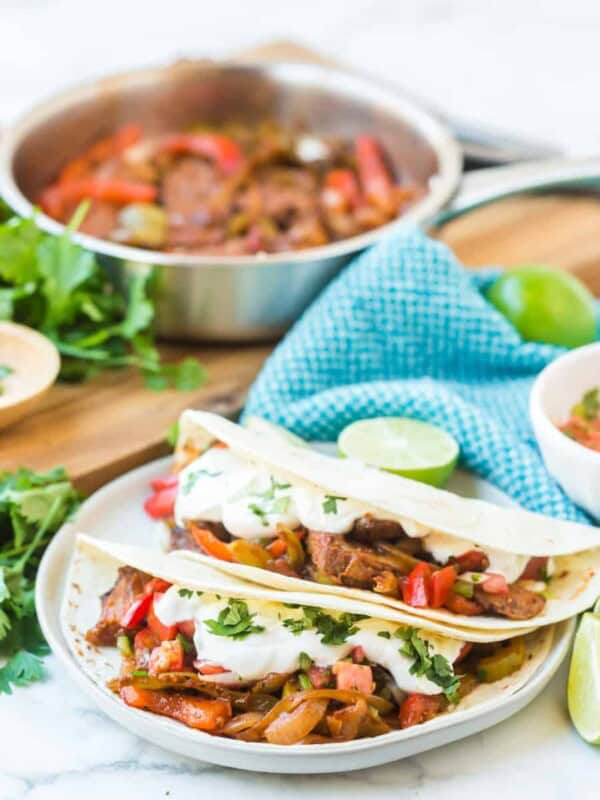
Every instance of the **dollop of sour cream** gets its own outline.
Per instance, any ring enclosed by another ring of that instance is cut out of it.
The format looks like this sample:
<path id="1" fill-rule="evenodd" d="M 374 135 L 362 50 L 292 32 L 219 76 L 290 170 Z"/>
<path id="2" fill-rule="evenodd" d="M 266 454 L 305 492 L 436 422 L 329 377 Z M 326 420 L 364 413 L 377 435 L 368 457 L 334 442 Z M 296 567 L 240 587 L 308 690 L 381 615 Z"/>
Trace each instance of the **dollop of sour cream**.
<path id="1" fill-rule="evenodd" d="M 222 523 L 229 532 L 239 538 L 253 539 L 276 537 L 280 525 L 292 529 L 302 525 L 308 529 L 341 535 L 351 531 L 356 520 L 368 512 L 366 506 L 347 498 L 328 495 L 315 488 L 294 487 L 261 465 L 233 453 L 229 448 L 211 447 L 181 471 L 175 509 L 175 519 L 178 525 L 184 526 L 186 521 L 200 519 Z M 436 562 L 444 565 L 451 556 L 457 556 L 470 550 L 483 550 L 490 562 L 487 572 L 502 574 L 510 584 L 519 579 L 530 557 L 491 548 L 483 549 L 472 542 L 455 536 L 431 530 L 413 520 L 398 518 L 408 536 L 421 537 L 424 549 L 431 553 Z"/>
<path id="2" fill-rule="evenodd" d="M 217 620 L 219 613 L 228 605 L 228 598 L 209 593 L 199 593 L 172 585 L 155 605 L 155 612 L 162 624 L 171 625 L 193 618 L 195 625 L 194 643 L 198 660 L 214 665 L 219 665 L 232 672 L 239 681 L 259 680 L 270 673 L 290 673 L 299 669 L 301 653 L 307 654 L 316 666 L 327 667 L 348 656 L 354 647 L 361 646 L 368 660 L 388 669 L 401 691 L 429 694 L 440 694 L 440 687 L 425 676 L 410 674 L 413 660 L 400 652 L 403 641 L 393 635 L 399 626 L 392 623 L 368 618 L 355 622 L 357 629 L 343 644 L 324 644 L 319 633 L 311 628 L 295 634 L 283 624 L 284 619 L 302 619 L 303 611 L 299 608 L 289 608 L 279 603 L 249 599 L 245 601 L 252 617 L 252 624 L 265 629 L 240 639 L 215 634 L 204 624 L 208 620 Z M 419 631 L 419 636 L 429 642 L 431 655 L 441 654 L 452 664 L 460 652 L 464 642 Z M 381 631 L 387 633 L 389 638 L 380 635 Z M 325 611 L 333 616 L 337 616 L 335 612 Z"/>

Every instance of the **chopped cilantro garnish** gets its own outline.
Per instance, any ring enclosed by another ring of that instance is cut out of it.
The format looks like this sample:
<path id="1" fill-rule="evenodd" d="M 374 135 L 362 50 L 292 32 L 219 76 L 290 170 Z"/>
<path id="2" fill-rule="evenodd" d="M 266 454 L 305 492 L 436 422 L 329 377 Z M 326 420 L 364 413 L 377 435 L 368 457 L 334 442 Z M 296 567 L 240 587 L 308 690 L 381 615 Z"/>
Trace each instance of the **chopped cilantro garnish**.
<path id="1" fill-rule="evenodd" d="M 0 396 L 4 391 L 4 387 L 2 381 L 5 377 L 14 372 L 12 368 L 8 366 L 0 364 Z"/>
<path id="2" fill-rule="evenodd" d="M 329 514 L 336 514 L 338 509 L 337 508 L 337 501 L 345 501 L 347 498 L 339 496 L 330 495 L 326 495 L 322 505 L 324 513 Z"/>
<path id="3" fill-rule="evenodd" d="M 220 471 L 212 472 L 206 469 L 199 469 L 190 472 L 187 474 L 185 482 L 182 487 L 182 493 L 187 495 L 191 491 L 200 477 L 204 476 L 212 478 L 220 476 L 223 473 Z"/>
<path id="4" fill-rule="evenodd" d="M 316 629 L 321 638 L 323 644 L 339 645 L 345 643 L 348 638 L 359 630 L 355 623 L 367 617 L 363 615 L 343 613 L 337 619 L 318 608 L 303 605 L 303 618 L 290 618 L 283 620 L 283 625 L 296 635 L 305 630 Z"/>
<path id="5" fill-rule="evenodd" d="M 248 503 L 248 509 L 261 520 L 261 524 L 266 527 L 268 526 L 267 512 L 255 503 Z"/>
<path id="6" fill-rule="evenodd" d="M 377 633 L 378 636 L 382 638 L 389 639 L 391 638 L 391 635 L 389 631 L 382 630 Z"/>
<path id="7" fill-rule="evenodd" d="M 184 598 L 191 598 L 193 594 L 192 590 L 191 590 L 184 588 L 180 588 L 177 592 L 178 596 Z"/>
<path id="8" fill-rule="evenodd" d="M 440 686 L 448 701 L 452 703 L 457 702 L 459 698 L 457 693 L 460 683 L 451 665 L 445 657 L 440 654 L 431 655 L 431 645 L 425 640 L 421 639 L 418 630 L 412 627 L 400 628 L 393 634 L 403 640 L 405 644 L 399 649 L 400 653 L 414 660 L 409 673 L 419 676 L 424 675 L 432 682 Z"/>
<path id="9" fill-rule="evenodd" d="M 228 603 L 227 606 L 220 611 L 217 620 L 205 620 L 203 624 L 215 635 L 230 637 L 237 640 L 241 640 L 253 633 L 259 633 L 264 631 L 264 627 L 252 624 L 252 620 L 256 615 L 250 613 L 246 602 L 242 600 L 231 598 Z"/>

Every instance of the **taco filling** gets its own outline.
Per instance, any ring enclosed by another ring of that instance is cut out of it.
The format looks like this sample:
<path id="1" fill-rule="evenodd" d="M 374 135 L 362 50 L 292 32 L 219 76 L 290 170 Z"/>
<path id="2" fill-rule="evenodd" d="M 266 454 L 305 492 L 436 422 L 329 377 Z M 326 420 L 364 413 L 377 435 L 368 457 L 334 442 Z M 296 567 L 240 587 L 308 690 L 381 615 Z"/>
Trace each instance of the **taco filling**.
<path id="1" fill-rule="evenodd" d="M 457 707 L 479 684 L 498 682 L 521 669 L 530 656 L 523 636 L 495 644 L 474 644 L 359 614 L 335 611 L 315 605 L 292 605 L 274 601 L 226 596 L 174 584 L 129 566 L 121 566 L 114 587 L 103 596 L 101 616 L 84 637 L 91 646 L 116 647 L 120 650 L 120 674 L 109 681 L 109 686 L 127 705 L 171 718 L 192 728 L 246 741 L 286 745 L 346 741 L 418 725 Z"/>
<path id="2" fill-rule="evenodd" d="M 268 468 L 241 456 L 218 440 L 202 453 L 189 448 L 186 454 L 187 463 L 179 474 L 153 483 L 155 494 L 146 502 L 146 509 L 153 517 L 166 519 L 169 529 L 168 549 L 196 551 L 223 561 L 242 564 L 316 582 L 365 589 L 397 599 L 414 608 L 446 609 L 458 615 L 504 617 L 511 620 L 530 620 L 543 613 L 546 602 L 544 595 L 553 570 L 552 558 L 521 555 L 489 547 L 431 529 L 409 519 L 381 519 L 365 510 L 365 505 L 343 496 L 326 494 L 315 487 L 294 485 Z"/>

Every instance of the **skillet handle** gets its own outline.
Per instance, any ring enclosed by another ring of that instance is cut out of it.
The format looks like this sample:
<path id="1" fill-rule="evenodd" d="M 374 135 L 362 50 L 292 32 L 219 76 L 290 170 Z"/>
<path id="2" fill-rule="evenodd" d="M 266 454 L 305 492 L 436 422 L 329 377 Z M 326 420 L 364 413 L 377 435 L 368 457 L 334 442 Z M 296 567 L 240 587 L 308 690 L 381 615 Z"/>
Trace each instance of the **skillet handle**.
<path id="1" fill-rule="evenodd" d="M 600 189 L 600 157 L 582 159 L 556 159 L 524 163 L 477 170 L 464 175 L 456 193 L 450 201 L 429 223 L 430 228 L 439 226 L 469 211 L 493 201 L 518 194 L 559 188 L 592 191 Z"/>

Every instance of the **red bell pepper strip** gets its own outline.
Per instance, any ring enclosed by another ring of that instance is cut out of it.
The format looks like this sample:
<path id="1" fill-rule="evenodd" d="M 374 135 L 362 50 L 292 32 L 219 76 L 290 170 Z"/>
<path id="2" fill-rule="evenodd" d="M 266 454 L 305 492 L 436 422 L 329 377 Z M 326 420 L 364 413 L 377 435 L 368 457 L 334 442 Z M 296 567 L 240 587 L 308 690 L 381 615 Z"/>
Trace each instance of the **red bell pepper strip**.
<path id="1" fill-rule="evenodd" d="M 79 179 L 86 176 L 98 163 L 119 155 L 142 138 L 142 128 L 136 124 L 127 124 L 118 130 L 111 136 L 102 139 L 97 142 L 80 156 L 68 162 L 62 170 L 58 179 L 58 183 Z"/>
<path id="2" fill-rule="evenodd" d="M 99 200 L 121 205 L 137 202 L 154 202 L 157 197 L 157 188 L 151 184 L 142 182 L 105 178 L 85 177 L 80 179 L 67 181 L 50 186 L 39 195 L 38 202 L 43 211 L 54 218 L 61 218 L 66 204 L 78 202 L 85 199 Z"/>
<path id="3" fill-rule="evenodd" d="M 152 596 L 144 594 L 132 603 L 120 619 L 121 626 L 126 629 L 133 629 L 139 626 L 147 616 L 152 600 Z"/>
<path id="4" fill-rule="evenodd" d="M 376 139 L 367 135 L 361 135 L 355 141 L 355 150 L 360 183 L 364 194 L 369 201 L 376 205 L 388 209 L 393 202 L 393 193 L 394 185 L 383 159 L 380 147 Z"/>
<path id="5" fill-rule="evenodd" d="M 451 590 L 455 582 L 457 574 L 455 569 L 451 564 L 433 573 L 430 580 L 430 596 L 429 605 L 433 608 L 439 608 L 444 605 Z"/>
<path id="6" fill-rule="evenodd" d="M 401 728 L 405 729 L 427 721 L 433 718 L 443 710 L 445 703 L 442 695 L 426 695 L 418 693 L 414 693 L 408 695 L 400 707 L 399 716 Z"/>
<path id="7" fill-rule="evenodd" d="M 266 546 L 266 550 L 275 558 L 278 558 L 284 555 L 287 550 L 287 542 L 283 538 L 279 537 L 274 539 L 270 544 Z"/>
<path id="8" fill-rule="evenodd" d="M 232 562 L 235 560 L 233 555 L 227 545 L 216 537 L 209 529 L 200 527 L 191 522 L 190 528 L 193 538 L 207 554 L 217 559 Z"/>
<path id="9" fill-rule="evenodd" d="M 152 578 L 144 587 L 144 594 L 154 594 L 155 592 L 164 593 L 170 588 L 172 584 L 163 579 L 157 578 Z"/>
<path id="10" fill-rule="evenodd" d="M 175 504 L 177 493 L 177 485 L 154 493 L 144 504 L 145 511 L 154 519 L 161 519 L 172 516 L 174 512 Z"/>
<path id="11" fill-rule="evenodd" d="M 199 673 L 205 675 L 212 675 L 224 673 L 230 671 L 219 665 L 217 665 L 199 662 L 194 662 L 194 665 Z"/>
<path id="12" fill-rule="evenodd" d="M 177 625 L 164 625 L 157 616 L 154 609 L 155 605 L 163 595 L 163 593 L 157 592 L 151 596 L 151 602 L 148 610 L 147 619 L 147 624 L 150 629 L 160 640 L 162 642 L 174 639 L 177 634 Z"/>
<path id="13" fill-rule="evenodd" d="M 324 200 L 326 205 L 331 205 L 336 208 L 353 209 L 359 205 L 361 200 L 359 186 L 355 175 L 351 169 L 336 169 L 328 172 L 325 177 L 324 186 L 325 191 Z"/>
<path id="14" fill-rule="evenodd" d="M 483 590 L 490 594 L 496 594 L 505 595 L 509 594 L 509 588 L 506 580 L 504 576 L 500 574 L 491 573 L 487 573 L 488 576 L 481 584 Z"/>
<path id="15" fill-rule="evenodd" d="M 160 491 L 164 489 L 171 488 L 178 485 L 179 476 L 175 474 L 171 475 L 168 475 L 164 477 L 152 479 L 150 483 L 152 488 L 156 491 Z"/>
<path id="16" fill-rule="evenodd" d="M 420 562 L 403 580 L 402 585 L 402 589 L 403 599 L 405 603 L 414 607 L 425 607 L 429 606 L 431 569 L 430 565 L 424 562 Z"/>
<path id="17" fill-rule="evenodd" d="M 218 698 L 209 700 L 180 692 L 170 692 L 162 690 L 151 690 L 143 689 L 133 686 L 123 686 L 119 692 L 121 699 L 129 706 L 172 718 L 191 728 L 206 731 L 216 731 L 222 728 L 232 716 L 231 705 L 229 701 Z"/>
<path id="18" fill-rule="evenodd" d="M 241 150 L 236 141 L 223 135 L 207 133 L 180 133 L 166 136 L 158 145 L 156 152 L 175 155 L 186 154 L 201 156 L 212 160 L 226 175 L 237 171 L 243 166 L 244 158 Z"/>

